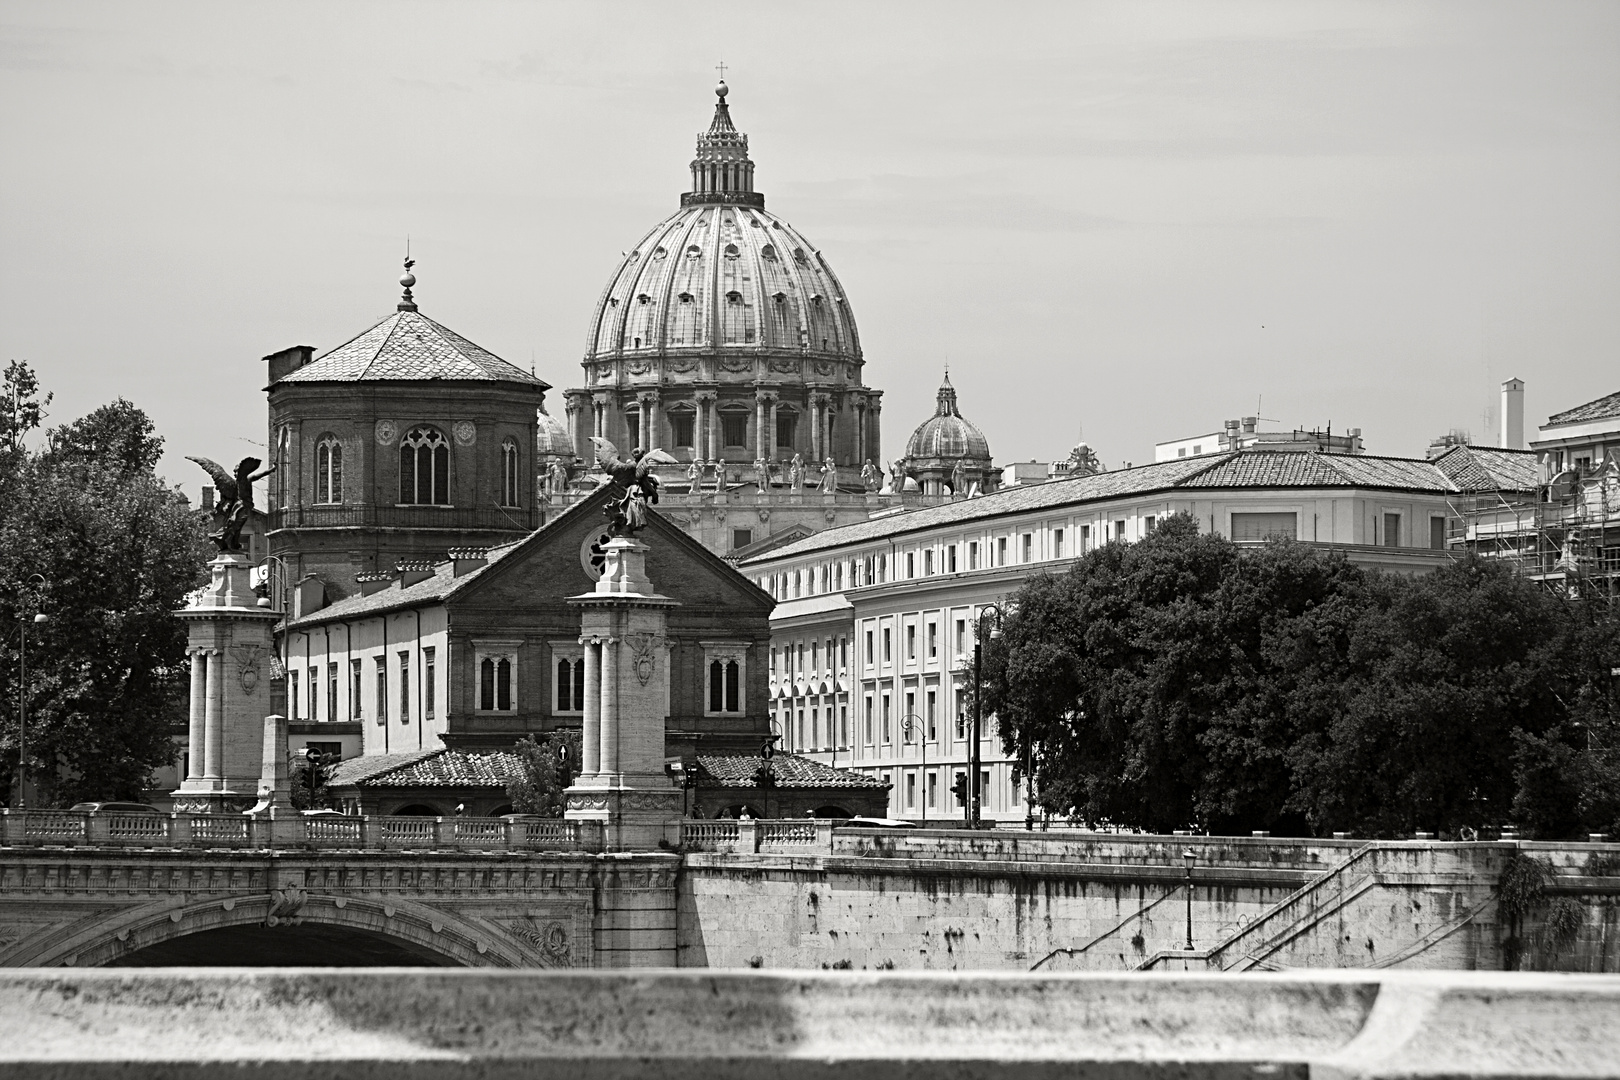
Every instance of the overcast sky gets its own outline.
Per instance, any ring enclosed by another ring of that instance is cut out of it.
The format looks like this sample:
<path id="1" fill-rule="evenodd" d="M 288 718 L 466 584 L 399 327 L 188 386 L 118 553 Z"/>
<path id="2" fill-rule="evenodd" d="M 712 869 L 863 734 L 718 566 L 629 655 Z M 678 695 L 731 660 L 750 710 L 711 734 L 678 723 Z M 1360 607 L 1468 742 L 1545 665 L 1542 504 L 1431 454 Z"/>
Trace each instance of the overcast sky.
<path id="1" fill-rule="evenodd" d="M 697 132 L 708 125 L 720 60 L 769 205 L 819 245 L 843 281 L 863 336 L 868 383 L 885 390 L 885 457 L 929 414 L 944 363 L 999 462 L 1062 457 L 1082 433 L 1109 466 L 1151 460 L 1153 442 L 1207 432 L 1256 409 L 1284 425 L 1362 427 L 1371 452 L 1418 456 L 1432 437 L 1455 427 L 1493 441 L 1500 380 L 1527 379 L 1527 424 L 1620 388 L 1620 3 L 1594 3 L 647 3 L 2 3 L 0 17 L 0 360 L 27 359 L 56 394 L 50 422 L 62 423 L 122 394 L 148 411 L 169 443 L 163 470 L 193 492 L 203 478 L 183 453 L 233 460 L 265 438 L 262 355 L 296 343 L 329 350 L 393 310 L 405 234 L 411 234 L 423 312 L 559 387 L 577 385 L 590 311 L 622 253 L 678 204 Z"/>

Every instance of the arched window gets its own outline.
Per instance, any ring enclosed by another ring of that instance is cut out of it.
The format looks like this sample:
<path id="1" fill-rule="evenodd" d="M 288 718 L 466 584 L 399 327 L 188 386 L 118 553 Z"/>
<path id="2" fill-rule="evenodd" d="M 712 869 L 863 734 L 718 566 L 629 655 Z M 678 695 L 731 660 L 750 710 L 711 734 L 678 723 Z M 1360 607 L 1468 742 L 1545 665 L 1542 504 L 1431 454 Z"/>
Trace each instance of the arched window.
<path id="1" fill-rule="evenodd" d="M 278 498 L 278 505 L 284 507 L 289 504 L 289 493 L 293 486 L 292 482 L 293 478 L 287 467 L 289 450 L 290 430 L 283 426 L 277 437 L 274 482 Z"/>
<path id="2" fill-rule="evenodd" d="M 508 657 L 486 657 L 480 661 L 480 677 L 479 708 L 484 711 L 509 711 L 513 708 L 512 699 L 512 660 Z"/>
<path id="3" fill-rule="evenodd" d="M 316 447 L 316 464 L 315 503 L 334 504 L 343 502 L 342 485 L 343 450 L 341 445 L 334 436 L 328 435 L 321 438 Z"/>
<path id="4" fill-rule="evenodd" d="M 556 685 L 556 704 L 555 708 L 557 712 L 582 712 L 584 707 L 585 688 L 584 683 L 584 662 L 582 657 L 564 656 L 557 660 Z"/>
<path id="5" fill-rule="evenodd" d="M 402 440 L 400 450 L 400 502 L 404 504 L 448 504 L 449 443 L 442 434 L 433 428 L 420 427 L 411 429 Z"/>
<path id="6" fill-rule="evenodd" d="M 502 459 L 502 477 L 501 506 L 517 507 L 519 503 L 519 449 L 515 440 L 509 438 L 503 441 L 501 449 Z"/>
<path id="7" fill-rule="evenodd" d="M 717 660 L 710 663 L 710 702 L 709 709 L 711 713 L 739 711 L 740 683 L 740 666 L 736 660 Z"/>

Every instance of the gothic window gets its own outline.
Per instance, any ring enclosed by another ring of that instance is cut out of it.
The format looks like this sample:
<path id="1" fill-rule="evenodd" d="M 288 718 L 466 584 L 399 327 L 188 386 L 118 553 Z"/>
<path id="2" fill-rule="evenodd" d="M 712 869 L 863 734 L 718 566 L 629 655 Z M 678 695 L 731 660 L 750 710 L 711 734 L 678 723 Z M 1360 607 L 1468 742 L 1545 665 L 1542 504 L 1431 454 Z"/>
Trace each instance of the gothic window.
<path id="1" fill-rule="evenodd" d="M 334 436 L 326 435 L 318 442 L 316 450 L 316 503 L 336 504 L 343 502 L 342 485 L 342 475 L 343 455 L 342 446 Z"/>
<path id="2" fill-rule="evenodd" d="M 708 674 L 707 715 L 738 714 L 744 711 L 743 691 L 746 665 L 747 644 L 743 642 L 703 642 Z"/>
<path id="3" fill-rule="evenodd" d="M 747 448 L 747 435 L 748 415 L 746 411 L 736 410 L 720 412 L 723 440 L 726 448 Z"/>
<path id="4" fill-rule="evenodd" d="M 502 475 L 501 506 L 514 507 L 519 506 L 519 449 L 515 440 L 508 438 L 503 441 L 501 449 L 502 461 Z"/>
<path id="5" fill-rule="evenodd" d="M 278 505 L 284 507 L 288 505 L 292 476 L 287 467 L 289 451 L 290 433 L 289 428 L 283 427 L 278 434 L 276 445 L 276 464 L 275 484 L 278 495 Z"/>
<path id="6" fill-rule="evenodd" d="M 449 443 L 441 433 L 429 426 L 410 429 L 401 442 L 400 453 L 400 503 L 405 504 L 448 504 Z"/>

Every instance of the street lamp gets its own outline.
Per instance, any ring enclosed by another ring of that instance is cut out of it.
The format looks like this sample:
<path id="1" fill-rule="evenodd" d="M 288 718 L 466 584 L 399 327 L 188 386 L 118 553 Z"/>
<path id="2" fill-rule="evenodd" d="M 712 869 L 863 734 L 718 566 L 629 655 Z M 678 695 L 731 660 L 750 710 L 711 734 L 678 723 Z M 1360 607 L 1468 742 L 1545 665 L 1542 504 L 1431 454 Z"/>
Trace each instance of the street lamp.
<path id="1" fill-rule="evenodd" d="M 36 613 L 30 621 L 26 616 L 22 605 L 18 612 L 20 638 L 18 703 L 19 717 L 18 761 L 15 772 L 15 810 L 26 810 L 26 799 L 24 786 L 26 781 L 26 710 L 27 698 L 26 635 L 29 622 L 39 625 L 48 622 L 48 617 L 42 613 Z M 43 586 L 47 582 L 42 574 L 33 574 L 28 581 L 29 586 Z"/>
<path id="2" fill-rule="evenodd" d="M 900 718 L 903 738 L 909 741 L 912 732 L 915 728 L 919 733 L 918 741 L 921 751 L 922 799 L 922 823 L 926 826 L 928 801 L 926 758 L 927 731 L 921 727 L 923 720 L 916 713 L 908 713 Z"/>
<path id="3" fill-rule="evenodd" d="M 981 820 L 982 789 L 980 785 L 982 713 L 982 652 L 988 623 L 988 635 L 991 640 L 999 640 L 1005 611 L 1001 605 L 992 603 L 982 607 L 975 618 L 974 675 L 974 707 L 970 734 L 967 821 L 968 828 L 977 828 Z"/>
<path id="4" fill-rule="evenodd" d="M 1183 851 L 1182 856 L 1185 862 L 1186 874 L 1186 950 L 1193 951 L 1192 920 L 1192 876 L 1193 868 L 1197 858 L 1196 852 L 1189 848 Z"/>

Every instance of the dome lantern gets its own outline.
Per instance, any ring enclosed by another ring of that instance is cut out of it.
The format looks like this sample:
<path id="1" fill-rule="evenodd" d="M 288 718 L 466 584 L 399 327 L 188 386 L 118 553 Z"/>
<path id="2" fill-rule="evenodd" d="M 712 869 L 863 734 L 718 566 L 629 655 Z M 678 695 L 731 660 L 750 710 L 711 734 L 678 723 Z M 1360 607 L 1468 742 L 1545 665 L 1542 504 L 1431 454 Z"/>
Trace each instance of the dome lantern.
<path id="1" fill-rule="evenodd" d="M 735 129 L 726 99 L 730 90 L 723 79 L 715 88 L 717 99 L 714 116 L 709 129 L 697 136 L 696 156 L 690 165 L 693 189 L 681 196 L 681 205 L 726 204 L 764 208 L 764 196 L 754 190 L 754 165 L 748 155 L 748 136 Z"/>
<path id="2" fill-rule="evenodd" d="M 908 440 L 906 456 L 901 463 L 905 477 L 916 480 L 924 494 L 942 495 L 948 490 L 955 495 L 964 496 L 976 487 L 982 493 L 997 487 L 998 474 L 994 473 L 987 440 L 977 427 L 961 416 L 957 401 L 957 394 L 947 372 L 937 393 L 935 414 L 916 429 Z"/>

